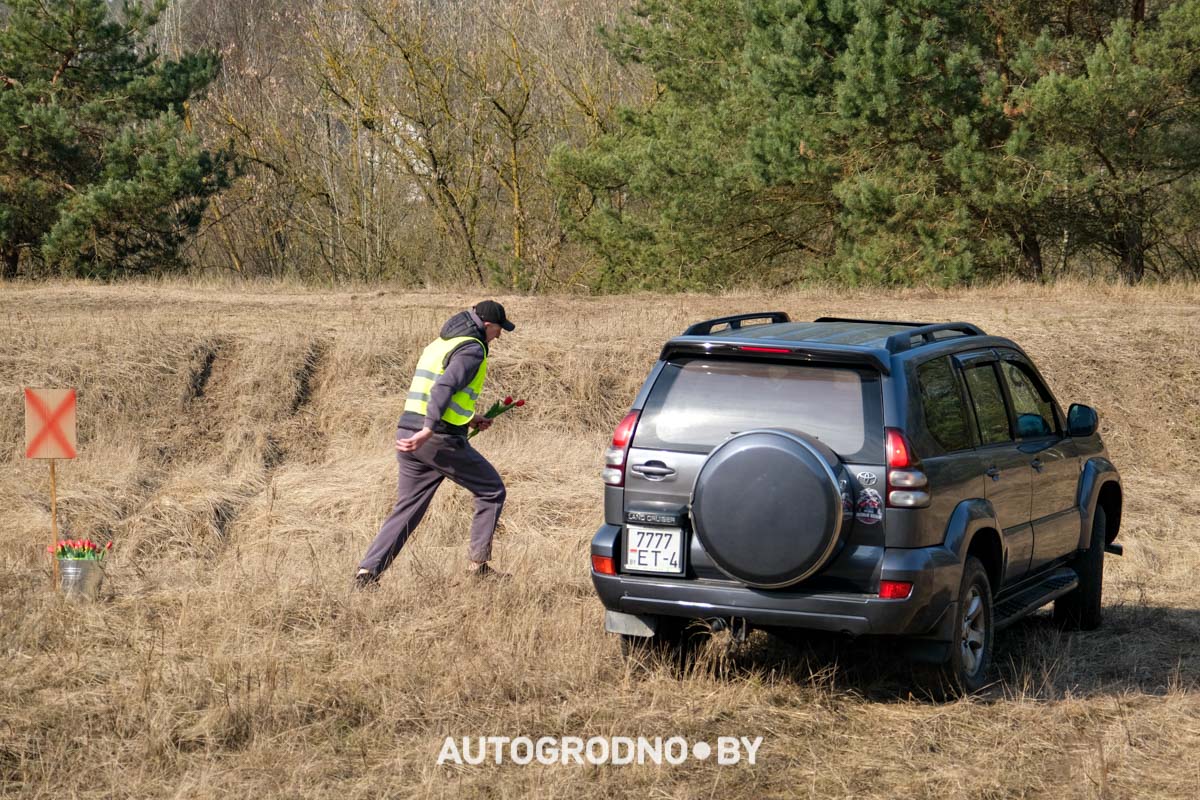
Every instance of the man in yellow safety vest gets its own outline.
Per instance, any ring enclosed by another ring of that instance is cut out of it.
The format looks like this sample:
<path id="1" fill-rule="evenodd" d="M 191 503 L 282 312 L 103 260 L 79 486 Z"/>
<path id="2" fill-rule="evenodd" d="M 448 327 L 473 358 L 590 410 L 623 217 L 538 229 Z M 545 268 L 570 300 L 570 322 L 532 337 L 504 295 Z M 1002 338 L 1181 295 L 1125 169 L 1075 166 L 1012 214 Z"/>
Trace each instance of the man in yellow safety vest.
<path id="1" fill-rule="evenodd" d="M 502 576 L 489 566 L 492 540 L 507 492 L 497 470 L 467 442 L 468 428 L 487 429 L 493 421 L 474 411 L 486 376 L 489 346 L 505 332 L 515 330 L 502 305 L 488 299 L 448 319 L 438 338 L 426 347 L 417 364 L 397 429 L 396 448 L 399 465 L 398 500 L 360 563 L 355 582 L 360 587 L 371 587 L 391 564 L 424 515 L 440 483 L 447 477 L 470 491 L 476 497 L 468 553 L 473 576 Z"/>

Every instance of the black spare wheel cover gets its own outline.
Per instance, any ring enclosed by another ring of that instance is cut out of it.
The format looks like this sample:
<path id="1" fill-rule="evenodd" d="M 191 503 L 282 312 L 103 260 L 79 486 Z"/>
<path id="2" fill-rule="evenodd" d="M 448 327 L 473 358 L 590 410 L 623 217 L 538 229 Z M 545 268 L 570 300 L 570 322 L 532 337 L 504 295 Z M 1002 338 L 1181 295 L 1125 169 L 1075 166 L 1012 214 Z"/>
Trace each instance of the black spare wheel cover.
<path id="1" fill-rule="evenodd" d="M 803 434 L 780 430 L 752 430 L 735 435 L 714 449 L 698 474 L 692 496 L 692 519 L 694 530 L 709 556 L 724 573 L 753 587 L 778 588 L 798 582 L 820 569 L 834 552 L 845 521 L 842 491 L 844 467 L 831 449 Z"/>

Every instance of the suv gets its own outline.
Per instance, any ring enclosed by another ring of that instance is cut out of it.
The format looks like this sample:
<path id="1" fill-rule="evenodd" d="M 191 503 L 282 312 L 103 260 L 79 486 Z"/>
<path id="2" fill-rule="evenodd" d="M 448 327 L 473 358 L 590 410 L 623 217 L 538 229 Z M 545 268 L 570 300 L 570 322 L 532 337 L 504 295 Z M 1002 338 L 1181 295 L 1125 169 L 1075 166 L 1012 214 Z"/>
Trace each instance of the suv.
<path id="1" fill-rule="evenodd" d="M 994 632 L 1054 601 L 1054 617 L 1067 627 L 1091 629 L 1100 624 L 1103 554 L 1116 553 L 1123 498 L 1119 474 L 1106 456 L 1093 408 L 1074 403 L 1065 416 L 1029 357 L 1014 343 L 965 323 L 930 324 L 833 318 L 794 323 L 781 311 L 720 318 L 699 323 L 667 342 L 604 457 L 605 521 L 591 542 L 592 579 L 606 610 L 606 630 L 621 635 L 623 651 L 683 651 L 697 629 L 804 629 L 902 638 L 916 658 L 939 665 L 955 692 L 974 692 L 986 682 Z"/>

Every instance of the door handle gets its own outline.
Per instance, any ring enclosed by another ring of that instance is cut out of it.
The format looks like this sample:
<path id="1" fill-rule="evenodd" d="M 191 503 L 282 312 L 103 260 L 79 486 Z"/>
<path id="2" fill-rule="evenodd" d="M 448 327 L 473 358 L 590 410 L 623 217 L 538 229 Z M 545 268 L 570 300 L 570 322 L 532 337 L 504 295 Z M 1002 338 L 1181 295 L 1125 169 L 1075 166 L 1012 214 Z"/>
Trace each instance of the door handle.
<path id="1" fill-rule="evenodd" d="M 1001 476 L 1001 471 L 997 467 L 993 465 L 986 470 L 986 474 L 991 477 L 993 481 L 998 481 Z"/>
<path id="2" fill-rule="evenodd" d="M 652 461 L 644 464 L 630 466 L 630 471 L 648 480 L 656 481 L 660 481 L 675 475 L 676 471 L 661 462 Z"/>
<path id="3" fill-rule="evenodd" d="M 1045 465 L 1040 458 L 1036 458 L 1031 464 L 1032 468 L 1037 472 L 1040 473 L 1044 470 Z"/>

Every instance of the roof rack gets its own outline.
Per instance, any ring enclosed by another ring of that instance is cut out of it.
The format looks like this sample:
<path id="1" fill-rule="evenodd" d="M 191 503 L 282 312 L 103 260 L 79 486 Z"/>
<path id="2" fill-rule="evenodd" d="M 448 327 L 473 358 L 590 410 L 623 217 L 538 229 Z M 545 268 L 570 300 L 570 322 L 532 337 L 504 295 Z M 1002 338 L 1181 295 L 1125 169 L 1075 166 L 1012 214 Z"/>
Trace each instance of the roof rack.
<path id="1" fill-rule="evenodd" d="M 683 335 L 688 336 L 697 335 L 701 336 L 710 334 L 713 328 L 727 324 L 730 330 L 740 330 L 746 321 L 763 319 L 768 321 L 761 324 L 789 323 L 790 318 L 786 312 L 759 312 L 716 318 L 693 324 L 686 329 Z"/>
<path id="2" fill-rule="evenodd" d="M 894 353 L 902 352 L 910 349 L 914 346 L 913 339 L 918 337 L 923 340 L 918 345 L 931 343 L 938 340 L 935 334 L 944 331 L 948 331 L 958 333 L 964 336 L 986 336 L 985 332 L 975 325 L 968 323 L 939 323 L 920 326 L 908 332 L 894 334 L 888 338 L 886 346 L 889 352 Z"/>
<path id="3" fill-rule="evenodd" d="M 835 317 L 826 317 L 817 318 L 814 322 L 842 322 L 872 324 L 887 325 L 897 325 L 917 327 L 924 327 L 927 323 L 904 321 L 900 321 Z"/>
<path id="4" fill-rule="evenodd" d="M 814 322 L 847 322 L 907 326 L 913 330 L 894 334 L 888 337 L 885 348 L 891 353 L 898 353 L 912 349 L 914 337 L 923 340 L 917 345 L 931 343 L 937 340 L 936 334 L 943 331 L 955 332 L 965 336 L 986 336 L 985 332 L 977 326 L 969 323 L 955 322 L 930 324 L 911 322 L 855 319 L 831 317 L 821 317 Z"/>

